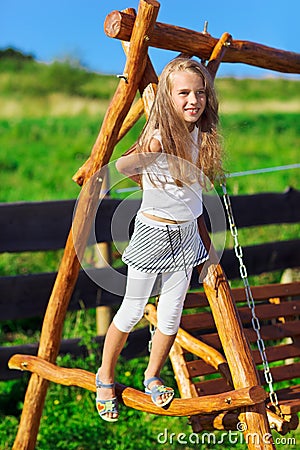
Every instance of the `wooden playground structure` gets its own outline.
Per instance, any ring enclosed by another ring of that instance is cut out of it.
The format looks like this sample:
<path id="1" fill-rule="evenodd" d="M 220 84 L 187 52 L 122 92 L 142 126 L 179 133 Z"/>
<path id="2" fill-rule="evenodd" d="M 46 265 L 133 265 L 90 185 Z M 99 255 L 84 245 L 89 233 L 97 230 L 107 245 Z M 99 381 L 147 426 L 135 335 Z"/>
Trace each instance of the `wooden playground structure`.
<path id="1" fill-rule="evenodd" d="M 121 40 L 127 59 L 123 74 L 106 114 L 100 131 L 88 160 L 74 176 L 74 181 L 85 188 L 79 200 L 74 218 L 74 222 L 81 237 L 81 247 L 74 246 L 72 228 L 69 234 L 60 266 L 44 318 L 37 356 L 14 355 L 9 362 L 9 368 L 32 371 L 25 398 L 20 424 L 14 445 L 14 450 L 31 450 L 35 448 L 39 425 L 49 381 L 70 385 L 76 385 L 95 392 L 95 375 L 82 370 L 59 368 L 55 364 L 59 350 L 64 320 L 68 306 L 80 269 L 80 256 L 84 252 L 93 219 L 97 208 L 102 179 L 96 175 L 109 161 L 116 144 L 145 112 L 146 118 L 154 100 L 158 78 L 148 55 L 148 46 L 170 50 L 200 58 L 214 78 L 221 62 L 239 62 L 285 73 L 300 73 L 300 55 L 249 42 L 233 40 L 229 33 L 224 33 L 220 39 L 215 39 L 205 31 L 198 32 L 156 22 L 160 4 L 155 0 L 141 0 L 137 13 L 131 7 L 121 12 L 115 11 L 108 15 L 105 22 L 105 31 L 108 36 Z M 247 442 L 249 449 L 268 449 L 275 448 L 271 435 L 271 427 L 284 434 L 298 426 L 297 413 L 300 409 L 299 386 L 284 391 L 277 397 L 273 391 L 270 396 L 262 386 L 261 375 L 256 367 L 265 348 L 252 352 L 249 342 L 255 341 L 249 330 L 249 323 L 259 328 L 252 303 L 252 317 L 242 309 L 239 314 L 236 302 L 245 302 L 248 296 L 239 289 L 232 293 L 222 268 L 212 257 L 203 284 L 205 293 L 189 294 L 186 302 L 187 308 L 203 307 L 209 304 L 211 313 L 204 311 L 184 316 L 182 325 L 170 355 L 182 399 L 174 399 L 168 409 L 157 408 L 146 394 L 126 386 L 117 385 L 118 400 L 127 406 L 151 413 L 178 416 L 189 416 L 194 431 L 222 429 L 236 429 L 237 423 L 244 423 L 243 436 L 256 435 L 258 439 Z M 265 319 L 270 321 L 270 338 L 276 331 L 276 325 L 271 320 L 280 316 L 289 325 L 286 336 L 279 333 L 274 339 L 283 339 L 287 336 L 294 338 L 293 343 L 273 352 L 272 361 L 299 357 L 299 322 L 297 314 L 299 310 L 300 282 L 285 286 L 259 287 L 254 289 L 254 298 L 268 303 L 262 305 Z M 203 374 L 211 373 L 218 372 L 222 375 L 216 384 L 217 391 L 195 380 Z M 155 305 L 148 305 L 144 315 L 155 325 Z M 206 338 L 192 336 L 193 331 L 198 330 L 204 324 Z M 300 363 L 291 364 L 294 379 L 300 376 Z M 283 367 L 277 380 L 289 371 Z M 141 96 L 140 100 L 133 103 L 138 90 Z M 186 358 L 187 353 L 195 355 L 198 359 Z"/>

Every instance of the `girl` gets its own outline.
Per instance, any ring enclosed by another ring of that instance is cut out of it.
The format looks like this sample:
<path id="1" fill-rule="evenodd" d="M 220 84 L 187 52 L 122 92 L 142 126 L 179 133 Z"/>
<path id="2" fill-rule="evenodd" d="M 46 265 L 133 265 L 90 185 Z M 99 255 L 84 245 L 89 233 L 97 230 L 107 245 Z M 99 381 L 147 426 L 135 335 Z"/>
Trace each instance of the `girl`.
<path id="1" fill-rule="evenodd" d="M 102 363 L 96 375 L 97 396 L 96 405 L 101 418 L 109 422 L 118 421 L 118 406 L 114 390 L 114 372 L 118 357 L 131 330 L 142 317 L 146 303 L 153 292 L 153 288 L 157 275 L 161 273 L 161 289 L 157 312 L 158 320 L 144 382 L 145 392 L 151 395 L 152 401 L 160 408 L 170 403 L 174 395 L 173 389 L 164 385 L 160 377 L 160 373 L 178 331 L 184 300 L 188 289 L 193 268 L 208 259 L 209 241 L 208 235 L 203 236 L 204 244 L 199 234 L 197 220 L 203 221 L 202 188 L 222 174 L 221 151 L 217 133 L 218 115 L 218 105 L 211 78 L 205 67 L 193 59 L 178 57 L 169 63 L 161 74 L 156 97 L 151 113 L 138 141 L 127 154 L 118 159 L 116 166 L 118 171 L 141 182 L 143 193 L 142 203 L 136 217 L 134 232 L 122 258 L 128 266 L 127 284 L 124 299 L 108 330 L 104 345 Z"/>

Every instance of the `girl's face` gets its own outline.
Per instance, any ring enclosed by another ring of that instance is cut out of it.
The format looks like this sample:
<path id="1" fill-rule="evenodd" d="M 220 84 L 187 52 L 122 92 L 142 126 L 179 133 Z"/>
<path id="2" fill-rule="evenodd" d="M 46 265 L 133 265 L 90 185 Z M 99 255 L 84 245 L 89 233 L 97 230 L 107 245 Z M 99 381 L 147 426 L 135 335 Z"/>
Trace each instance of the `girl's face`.
<path id="1" fill-rule="evenodd" d="M 183 118 L 191 131 L 194 129 L 195 124 L 202 114 L 206 106 L 206 96 L 204 83 L 201 76 L 191 71 L 176 71 L 171 76 L 171 96 L 174 102 L 178 112 Z"/>

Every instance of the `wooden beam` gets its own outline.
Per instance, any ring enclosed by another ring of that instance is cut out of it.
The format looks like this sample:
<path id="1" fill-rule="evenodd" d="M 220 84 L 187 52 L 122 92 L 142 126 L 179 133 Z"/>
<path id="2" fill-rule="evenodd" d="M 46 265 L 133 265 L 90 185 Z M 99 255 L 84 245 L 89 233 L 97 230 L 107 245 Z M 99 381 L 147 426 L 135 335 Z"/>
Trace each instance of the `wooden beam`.
<path id="1" fill-rule="evenodd" d="M 187 372 L 185 369 L 185 363 L 184 352 L 181 346 L 175 341 L 171 349 L 169 355 L 170 359 L 173 369 L 176 381 L 179 391 L 181 398 L 187 398 L 198 397 L 195 387 L 191 380 L 188 376 Z"/>
<path id="2" fill-rule="evenodd" d="M 208 271 L 203 281 L 204 289 L 208 299 L 224 352 L 231 374 L 233 385 L 237 390 L 247 386 L 259 385 L 260 381 L 248 342 L 243 331 L 241 323 L 236 309 L 228 282 L 222 268 L 219 264 L 208 263 L 206 270 Z M 249 450 L 260 449 L 268 450 L 274 448 L 272 437 L 269 439 L 268 443 L 264 443 L 264 436 L 271 436 L 271 434 L 266 414 L 266 409 L 263 402 L 254 406 L 248 406 L 240 416 L 241 422 L 245 423 L 246 429 L 244 433 L 245 437 L 249 434 L 256 433 L 260 442 L 258 446 L 252 442 L 247 443 Z"/>
<path id="3" fill-rule="evenodd" d="M 238 40 L 233 40 L 224 57 L 223 62 L 238 63 L 242 63 L 285 73 L 300 73 L 300 54 L 273 48 L 260 44 L 248 41 Z M 219 40 L 207 34 L 172 25 L 157 22 L 149 41 L 149 45 L 153 47 L 184 53 L 197 56 L 204 60 L 209 60 L 211 53 Z M 110 37 L 126 41 L 130 39 L 134 23 L 134 17 L 119 11 L 112 11 L 106 18 L 104 27 L 106 34 Z"/>
<path id="4" fill-rule="evenodd" d="M 227 50 L 231 44 L 232 40 L 232 38 L 230 34 L 226 32 L 225 31 L 221 37 L 218 42 L 215 46 L 210 56 L 209 60 L 207 64 L 207 68 L 211 75 L 214 80 L 215 77 L 218 69 L 224 57 Z"/>
<path id="5" fill-rule="evenodd" d="M 286 268 L 293 268 L 299 267 L 300 259 L 300 239 L 288 241 L 271 242 L 259 245 L 247 246 L 243 247 L 244 262 L 247 268 L 248 275 L 259 275 L 265 272 L 271 272 L 277 270 L 283 270 Z M 226 249 L 222 255 L 221 263 L 224 268 L 226 267 L 226 273 L 229 279 L 235 279 L 241 277 L 234 250 L 230 249 Z"/>
<path id="6" fill-rule="evenodd" d="M 32 274 L 0 277 L 0 316 L 2 320 L 15 320 L 30 317 L 42 316 L 45 312 L 57 274 L 56 272 Z M 244 260 L 246 264 L 248 275 L 258 274 L 286 268 L 300 267 L 300 240 L 270 243 L 249 247 L 243 247 Z M 71 298 L 68 309 L 74 311 L 81 308 L 78 299 L 82 299 L 86 308 L 93 308 L 97 306 L 96 296 L 98 287 L 84 271 L 80 271 Z M 222 267 L 230 279 L 240 278 L 240 274 L 234 250 L 224 250 L 221 260 Z M 122 298 L 103 289 L 101 296 L 101 305 L 119 305 Z M 192 275 L 191 288 L 199 289 L 198 275 L 195 268 Z M 99 280 L 106 277 L 106 268 L 99 269 Z M 277 295 L 276 288 L 266 287 L 265 294 L 270 289 L 270 297 L 274 293 L 273 297 Z M 194 302 L 198 307 L 203 299 L 197 295 Z M 189 294 L 186 302 L 191 303 L 194 294 Z M 126 268 L 119 268 L 118 272 L 126 275 Z M 245 298 L 244 294 L 239 294 L 238 298 Z M 120 293 L 123 285 L 120 279 Z M 102 231 L 105 231 L 105 222 L 103 225 Z M 255 286 L 253 292 L 257 292 Z"/>
<path id="7" fill-rule="evenodd" d="M 44 319 L 41 335 L 38 356 L 48 361 L 55 361 L 58 353 L 66 311 L 77 279 L 80 267 L 79 259 L 85 248 L 93 218 L 96 211 L 101 185 L 99 177 L 93 177 L 109 160 L 116 142 L 121 126 L 136 94 L 137 88 L 145 68 L 148 44 L 147 36 L 151 34 L 159 9 L 159 3 L 154 0 L 141 0 L 132 35 L 132 43 L 124 71 L 127 75 L 127 82 L 121 80 L 105 116 L 102 126 L 102 131 L 99 135 L 92 150 L 93 158 L 93 164 L 85 179 L 85 188 L 81 194 L 74 218 L 74 227 L 70 231 L 64 253 L 48 305 Z M 20 423 L 13 450 L 34 450 L 41 416 L 48 386 L 48 382 L 35 374 L 32 374 L 27 389 Z M 75 250 L 74 231 L 80 239 Z"/>
<path id="8" fill-rule="evenodd" d="M 116 383 L 116 393 L 120 402 L 127 406 L 141 411 L 158 415 L 176 416 L 180 417 L 225 410 L 231 410 L 249 405 L 253 405 L 266 399 L 266 394 L 263 388 L 259 386 L 248 387 L 240 390 L 227 392 L 223 394 L 212 395 L 200 398 L 178 399 L 174 399 L 168 409 L 166 409 L 155 406 L 149 395 L 135 389 Z M 14 355 L 9 362 L 9 367 L 13 369 L 26 370 L 35 373 L 43 379 L 68 386 L 77 386 L 95 392 L 95 375 L 87 371 L 80 369 L 71 369 L 59 367 L 35 356 L 25 355 Z"/>
<path id="9" fill-rule="evenodd" d="M 72 221 L 76 200 L 64 200 L 39 202 L 0 203 L 0 252 L 42 251 L 60 249 L 64 247 L 66 242 Z M 291 188 L 283 193 L 264 193 L 249 195 L 230 196 L 232 207 L 238 228 L 271 224 L 294 223 L 300 222 L 300 191 Z M 98 242 L 111 240 L 111 232 L 110 223 L 113 215 L 121 200 L 104 198 L 101 202 L 101 214 L 97 214 L 96 225 Z M 139 109 L 143 114 L 144 102 L 148 102 L 148 111 L 151 106 L 151 100 L 155 94 L 155 85 L 150 83 L 144 91 L 143 100 L 139 99 Z M 203 201 L 209 210 L 213 210 L 219 199 L 204 194 Z M 139 209 L 140 200 L 129 200 L 128 205 L 132 211 Z M 214 232 L 222 231 L 223 224 L 219 227 L 214 226 Z M 210 221 L 207 214 L 206 219 L 206 226 L 210 227 Z M 295 246 L 295 254 L 297 249 Z"/>

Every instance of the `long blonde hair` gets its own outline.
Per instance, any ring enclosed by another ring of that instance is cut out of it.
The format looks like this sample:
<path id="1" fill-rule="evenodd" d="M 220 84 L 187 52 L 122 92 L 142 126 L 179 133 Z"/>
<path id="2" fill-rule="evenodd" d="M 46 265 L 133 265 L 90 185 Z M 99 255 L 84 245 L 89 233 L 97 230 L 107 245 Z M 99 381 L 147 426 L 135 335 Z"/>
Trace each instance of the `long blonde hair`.
<path id="1" fill-rule="evenodd" d="M 162 145 L 165 153 L 176 156 L 179 162 L 183 160 L 193 163 L 191 156 L 191 146 L 195 144 L 186 123 L 178 113 L 173 101 L 171 94 L 172 90 L 172 74 L 177 71 L 186 71 L 196 73 L 202 78 L 206 95 L 206 107 L 196 124 L 199 130 L 198 139 L 199 156 L 196 165 L 198 169 L 213 183 L 217 177 L 223 177 L 222 160 L 222 149 L 217 129 L 219 120 L 218 111 L 218 103 L 213 84 L 213 81 L 207 69 L 200 63 L 193 59 L 182 57 L 177 57 L 167 64 L 161 74 L 158 85 L 157 93 L 147 122 L 144 127 L 137 143 L 137 148 L 139 152 L 146 152 L 150 151 L 150 143 L 156 130 L 160 133 Z M 186 171 L 181 167 L 181 164 L 171 164 L 170 172 L 175 181 L 178 180 L 190 181 Z M 202 176 L 200 181 L 202 185 L 206 184 Z"/>

